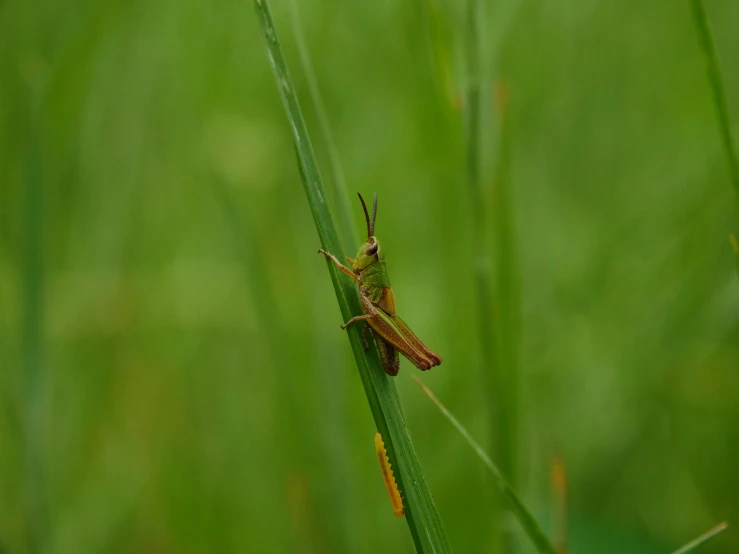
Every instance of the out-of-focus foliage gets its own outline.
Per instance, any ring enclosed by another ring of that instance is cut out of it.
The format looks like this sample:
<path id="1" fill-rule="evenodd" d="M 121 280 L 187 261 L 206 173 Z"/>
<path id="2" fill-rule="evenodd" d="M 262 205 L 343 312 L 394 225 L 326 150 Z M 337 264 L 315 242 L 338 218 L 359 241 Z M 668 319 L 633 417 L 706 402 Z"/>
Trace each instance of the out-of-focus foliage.
<path id="1" fill-rule="evenodd" d="M 301 186 L 289 133 L 250 2 L 65 2 L 0 2 L 0 546 L 8 552 L 273 552 L 406 552 L 412 549 L 406 526 L 393 517 L 375 461 L 371 420 L 349 349 Z M 510 92 L 511 167 L 523 307 L 520 477 L 525 498 L 546 526 L 553 520 L 548 467 L 555 450 L 567 463 L 571 552 L 668 552 L 722 520 L 739 521 L 739 282 L 727 236 L 737 218 L 703 65 L 687 2 L 556 2 L 492 2 L 481 21 L 485 85 L 504 80 Z M 423 378 L 476 437 L 486 437 L 488 414 L 476 343 L 472 245 L 458 92 L 464 85 L 462 13 L 454 2 L 331 3 L 302 1 L 300 16 L 350 189 L 379 195 L 378 226 L 402 316 L 445 360 Z M 490 482 L 462 440 L 407 377 L 415 369 L 403 361 L 398 381 L 411 434 L 456 552 L 478 552 L 491 533 Z M 708 1 L 732 119 L 739 123 L 738 4 Z M 274 2 L 273 9 L 310 126 L 317 130 L 291 33 L 288 4 Z M 496 125 L 490 93 L 484 118 L 483 175 L 492 192 Z M 704 552 L 735 552 L 739 537 L 732 528 L 704 547 Z M 39 289 L 40 336 L 32 353 L 29 341 L 33 287 Z M 32 229 L 40 231 L 40 269 L 28 264 Z M 36 355 L 40 379 L 27 378 Z M 325 144 L 316 143 L 328 178 Z M 40 187 L 41 202 L 26 206 Z"/>

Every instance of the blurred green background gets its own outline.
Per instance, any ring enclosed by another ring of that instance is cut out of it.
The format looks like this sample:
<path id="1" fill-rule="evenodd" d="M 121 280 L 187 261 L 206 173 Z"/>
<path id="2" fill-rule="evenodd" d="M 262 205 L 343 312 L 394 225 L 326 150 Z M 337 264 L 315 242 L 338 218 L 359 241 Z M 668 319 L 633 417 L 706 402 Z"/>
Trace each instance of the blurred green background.
<path id="1" fill-rule="evenodd" d="M 0 14 L 0 551 L 11 554 L 29 552 L 411 552 L 406 523 L 393 517 L 373 450 L 374 427 L 350 350 L 298 174 L 290 133 L 250 1 L 67 2 L 3 0 Z M 728 238 L 737 217 L 701 54 L 687 2 L 500 0 L 485 4 L 480 26 L 483 70 L 482 182 L 488 195 L 493 188 L 498 124 L 490 90 L 494 82 L 506 82 L 510 97 L 510 172 L 521 305 L 517 486 L 547 530 L 557 517 L 550 484 L 551 458 L 559 451 L 567 469 L 570 552 L 668 552 L 722 520 L 739 523 L 739 286 Z M 358 232 L 364 223 L 353 192 L 379 193 L 377 232 L 385 248 L 400 314 L 445 361 L 422 378 L 484 445 L 490 446 L 490 390 L 482 385 L 491 363 L 479 353 L 474 270 L 478 258 L 465 173 L 465 146 L 459 95 L 465 85 L 463 6 L 453 2 L 332 2 L 300 1 L 302 25 L 350 192 Z M 456 553 L 484 552 L 499 521 L 491 510 L 492 482 L 461 438 L 408 377 L 415 369 L 404 359 L 397 380 L 412 437 Z M 707 0 L 733 122 L 739 122 L 739 2 Z M 294 3 L 278 0 L 272 7 L 325 177 L 330 177 L 327 155 L 301 69 L 291 19 Z M 731 528 L 702 549 L 708 553 L 739 551 L 739 534 Z"/>

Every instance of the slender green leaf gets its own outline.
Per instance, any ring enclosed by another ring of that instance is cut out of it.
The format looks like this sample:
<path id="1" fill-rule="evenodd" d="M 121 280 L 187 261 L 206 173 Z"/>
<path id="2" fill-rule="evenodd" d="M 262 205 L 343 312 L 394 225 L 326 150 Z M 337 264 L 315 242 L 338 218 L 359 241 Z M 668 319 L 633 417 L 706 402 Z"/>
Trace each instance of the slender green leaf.
<path id="1" fill-rule="evenodd" d="M 316 114 L 319 127 L 327 148 L 331 177 L 328 181 L 330 185 L 330 192 L 338 206 L 339 218 L 344 248 L 353 247 L 358 244 L 356 230 L 353 221 L 348 192 L 340 159 L 327 114 L 306 42 L 303 34 L 298 1 L 292 0 L 291 5 L 291 16 L 293 32 L 304 73 L 307 81 L 308 89 Z"/>
<path id="2" fill-rule="evenodd" d="M 382 369 L 376 347 L 364 353 L 360 328 L 354 325 L 347 332 L 371 411 L 378 431 L 382 435 L 393 467 L 397 469 L 396 478 L 404 496 L 407 521 L 416 550 L 421 553 L 432 552 L 442 553 L 451 551 L 441 518 L 433 501 L 403 419 L 394 382 Z M 318 167 L 312 145 L 289 74 L 284 56 L 266 0 L 255 0 L 255 8 L 265 38 L 268 55 L 288 119 L 291 125 L 302 181 L 322 246 L 328 252 L 341 253 L 341 246 Z M 326 260 L 344 322 L 361 311 L 359 296 L 355 284 L 339 272 L 332 263 Z"/>
<path id="3" fill-rule="evenodd" d="M 532 515 L 523 503 L 508 481 L 483 449 L 478 444 L 464 427 L 416 376 L 412 375 L 414 380 L 467 441 L 492 475 L 503 496 L 510 502 L 513 514 L 517 518 L 526 534 L 534 544 L 539 552 L 545 554 L 557 554 L 556 549 L 542 530 Z"/>
<path id="4" fill-rule="evenodd" d="M 43 403 L 43 392 L 45 379 L 43 330 L 44 316 L 44 265 L 43 260 L 44 242 L 44 180 L 41 147 L 42 104 L 45 90 L 45 77 L 36 75 L 36 80 L 31 82 L 31 95 L 32 101 L 30 118 L 31 130 L 26 167 L 26 242 L 24 272 L 25 291 L 24 298 L 23 363 L 25 378 L 26 409 L 25 420 L 25 458 L 28 474 L 27 490 L 30 551 L 34 552 L 42 550 L 43 540 L 48 527 L 47 520 L 45 492 L 43 484 L 43 461 L 42 457 L 44 408 Z"/>
<path id="5" fill-rule="evenodd" d="M 483 84 L 482 51 L 480 41 L 480 20 L 481 6 L 479 0 L 466 0 L 466 47 L 467 81 L 465 110 L 467 179 L 472 219 L 475 252 L 474 273 L 477 299 L 478 343 L 481 377 L 485 387 L 488 416 L 488 429 L 492 451 L 500 461 L 506 473 L 515 483 L 518 416 L 518 403 L 516 339 L 518 329 L 513 316 L 517 296 L 512 289 L 514 268 L 506 264 L 513 256 L 513 248 L 507 241 L 512 240 L 511 226 L 506 224 L 511 220 L 507 191 L 500 179 L 507 169 L 507 136 L 501 124 L 501 153 L 498 157 L 497 193 L 494 208 L 488 200 L 481 175 L 481 145 L 483 137 L 483 90 L 488 90 Z M 514 538 L 505 527 L 493 539 L 499 541 L 502 552 L 509 553 L 515 550 Z M 494 236 L 490 236 L 490 222 L 495 222 Z M 498 513 L 500 502 L 496 501 L 491 510 Z"/>
<path id="6" fill-rule="evenodd" d="M 737 215 L 739 218 L 739 163 L 737 159 L 728 111 L 728 107 L 721 70 L 719 65 L 710 24 L 702 0 L 691 0 L 693 19 L 697 29 L 701 48 L 705 58 L 707 75 L 712 92 L 723 146 L 729 168 L 731 181 L 735 191 Z M 736 238 L 731 238 L 739 269 L 739 251 L 735 246 Z"/>
<path id="7" fill-rule="evenodd" d="M 726 522 L 723 522 L 683 546 L 672 553 L 673 554 L 685 554 L 694 550 L 726 529 L 728 525 Z"/>
<path id="8" fill-rule="evenodd" d="M 428 31 L 429 43 L 438 93 L 442 95 L 448 107 L 457 110 L 459 106 L 459 99 L 456 94 L 454 81 L 452 73 L 450 39 L 447 19 L 439 13 L 440 9 L 436 0 L 422 0 L 423 7 L 422 11 Z"/>
<path id="9" fill-rule="evenodd" d="M 492 188 L 494 199 L 490 216 L 493 226 L 493 304 L 492 311 L 495 315 L 493 327 L 495 349 L 493 353 L 493 403 L 499 407 L 496 417 L 500 420 L 494 428 L 497 448 L 492 451 L 499 459 L 502 469 L 515 486 L 518 481 L 518 468 L 521 364 L 520 359 L 521 324 L 521 304 L 520 279 L 515 222 L 514 196 L 510 180 L 510 118 L 508 112 L 508 91 L 506 83 L 502 81 L 495 86 L 495 109 L 499 130 L 496 166 Z"/>
<path id="10" fill-rule="evenodd" d="M 480 145 L 481 131 L 480 72 L 478 36 L 478 0 L 466 0 L 466 47 L 467 81 L 465 96 L 465 118 L 466 176 L 470 206 L 473 238 L 473 249 L 477 256 L 473 263 L 473 269 L 477 299 L 477 326 L 480 372 L 487 393 L 489 418 L 489 431 L 492 438 L 501 436 L 500 424 L 502 418 L 497 417 L 493 407 L 498 405 L 495 396 L 496 389 L 493 377 L 493 368 L 490 360 L 496 359 L 497 345 L 494 341 L 494 324 L 492 305 L 493 288 L 490 255 L 485 222 L 490 220 L 488 205 L 480 181 Z"/>

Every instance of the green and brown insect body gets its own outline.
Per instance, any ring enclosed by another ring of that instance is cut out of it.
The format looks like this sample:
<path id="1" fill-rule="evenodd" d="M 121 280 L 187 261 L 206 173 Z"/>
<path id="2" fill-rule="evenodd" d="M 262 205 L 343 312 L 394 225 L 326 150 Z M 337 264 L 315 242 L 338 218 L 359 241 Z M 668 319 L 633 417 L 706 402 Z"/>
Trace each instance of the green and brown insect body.
<path id="1" fill-rule="evenodd" d="M 359 195 L 367 222 L 368 237 L 360 247 L 355 258 L 346 258 L 352 265 L 351 269 L 345 266 L 333 255 L 321 249 L 319 251 L 336 264 L 339 269 L 358 283 L 364 315 L 354 317 L 342 326 L 343 330 L 354 322 L 365 321 L 363 336 L 366 350 L 368 346 L 365 335 L 367 327 L 371 328 L 377 345 L 384 370 L 391 375 L 397 375 L 399 368 L 399 351 L 419 369 L 426 370 L 438 365 L 442 362 L 442 358 L 423 343 L 396 313 L 395 299 L 388 275 L 383 251 L 379 242 L 374 235 L 374 228 L 377 206 L 377 194 L 374 197 L 372 218 L 370 218 L 363 198 Z"/>

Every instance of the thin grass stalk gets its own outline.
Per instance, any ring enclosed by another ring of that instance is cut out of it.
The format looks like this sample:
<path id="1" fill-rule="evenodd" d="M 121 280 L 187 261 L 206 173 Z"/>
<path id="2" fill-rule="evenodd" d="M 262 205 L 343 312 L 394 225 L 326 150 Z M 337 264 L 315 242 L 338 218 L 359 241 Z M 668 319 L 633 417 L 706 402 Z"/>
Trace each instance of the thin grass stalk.
<path id="1" fill-rule="evenodd" d="M 43 346 L 42 331 L 44 307 L 43 296 L 43 179 L 39 140 L 41 119 L 39 114 L 41 98 L 40 91 L 34 90 L 32 106 L 30 142 L 26 164 L 26 199 L 25 212 L 26 234 L 24 269 L 25 294 L 24 298 L 23 365 L 25 379 L 25 461 L 27 472 L 27 500 L 30 552 L 39 552 L 42 548 L 42 541 L 46 536 L 45 504 L 42 481 L 43 393 Z"/>
<path id="2" fill-rule="evenodd" d="M 276 367 L 284 367 L 287 362 L 284 343 L 278 338 L 284 336 L 284 325 L 279 315 L 279 305 L 269 276 L 259 256 L 257 235 L 249 225 L 245 225 L 237 209 L 238 203 L 225 182 L 218 177 L 213 177 L 214 192 L 223 214 L 225 222 L 231 233 L 235 253 L 239 264 L 243 270 L 246 284 L 270 354 Z M 298 420 L 292 413 L 292 405 L 284 407 L 287 422 L 290 426 Z M 289 391 L 285 385 L 289 380 L 278 380 L 283 388 L 282 394 L 288 395 Z M 290 451 L 283 454 L 294 453 Z"/>
<path id="3" fill-rule="evenodd" d="M 327 181 L 330 196 L 339 215 L 340 237 L 345 252 L 349 251 L 359 243 L 350 203 L 343 169 L 325 105 L 305 38 L 298 1 L 292 0 L 290 14 L 293 34 L 312 104 L 316 114 L 320 133 L 327 151 L 330 177 Z M 321 363 L 323 379 L 334 386 L 325 389 L 325 396 L 322 401 L 328 413 L 329 422 L 322 431 L 332 456 L 335 460 L 335 466 L 330 473 L 329 485 L 334 498 L 338 499 L 337 505 L 343 507 L 338 515 L 341 540 L 340 551 L 357 550 L 356 537 L 351 533 L 349 520 L 352 516 L 349 506 L 354 506 L 354 488 L 345 478 L 349 473 L 346 461 L 347 448 L 345 423 L 347 414 L 342 392 L 346 387 L 346 377 L 341 368 L 333 364 Z"/>
<path id="4" fill-rule="evenodd" d="M 693 551 L 720 533 L 725 530 L 728 526 L 727 522 L 723 522 L 676 550 L 671 554 L 686 554 Z"/>
<path id="5" fill-rule="evenodd" d="M 383 437 L 391 463 L 397 470 L 396 477 L 398 485 L 405 497 L 406 519 L 417 552 L 451 552 L 443 523 L 425 482 L 425 478 L 406 428 L 399 404 L 394 380 L 386 375 L 382 369 L 376 347 L 364 352 L 360 328 L 352 325 L 347 332 L 355 359 L 377 430 Z M 255 9 L 265 38 L 268 56 L 292 131 L 301 177 L 322 246 L 327 251 L 339 254 L 342 250 L 311 143 L 268 6 L 267 0 L 255 0 Z M 361 311 L 359 296 L 355 283 L 339 273 L 334 265 L 326 261 L 344 322 Z"/>
<path id="6" fill-rule="evenodd" d="M 226 183 L 218 177 L 213 177 L 214 191 L 224 217 L 225 223 L 229 229 L 238 262 L 244 272 L 245 282 L 270 356 L 275 367 L 282 368 L 289 366 L 284 343 L 285 326 L 280 316 L 279 304 L 270 278 L 259 255 L 258 237 L 253 228 L 240 216 L 236 199 Z M 276 431 L 281 440 L 275 441 L 275 447 L 278 452 L 274 464 L 275 473 L 283 478 L 285 483 L 300 472 L 299 459 L 308 446 L 304 436 L 306 431 L 303 420 L 296 409 L 296 402 L 303 394 L 293 380 L 277 374 L 273 379 L 277 396 L 283 400 L 275 419 Z M 299 538 L 291 536 L 293 548 L 297 548 Z M 287 440 L 293 436 L 296 440 Z"/>
<path id="7" fill-rule="evenodd" d="M 697 31 L 701 49 L 705 59 L 708 80 L 712 91 L 714 104 L 722 143 L 729 169 L 730 177 L 735 193 L 736 211 L 737 218 L 739 223 L 739 163 L 735 148 L 728 111 L 728 107 L 722 74 L 718 60 L 711 28 L 702 0 L 690 0 L 693 18 Z M 739 254 L 737 248 L 733 248 L 736 258 L 738 272 L 739 270 Z M 736 241 L 736 237 L 738 233 L 731 234 L 732 247 Z"/>
<path id="8" fill-rule="evenodd" d="M 440 15 L 436 0 L 421 0 L 422 6 L 420 10 L 424 18 L 428 32 L 428 38 L 436 83 L 438 95 L 443 96 L 445 107 L 457 111 L 460 107 L 460 98 L 455 95 L 453 79 L 451 71 L 450 52 L 448 29 L 444 20 Z"/>
<path id="9" fill-rule="evenodd" d="M 513 198 L 510 179 L 510 120 L 508 112 L 508 92 L 506 84 L 502 82 L 495 86 L 495 111 L 499 124 L 498 148 L 494 178 L 492 207 L 494 267 L 493 303 L 495 343 L 495 387 L 498 395 L 497 400 L 500 406 L 498 428 L 499 434 L 499 452 L 501 467 L 514 484 L 518 484 L 518 439 L 520 424 L 520 340 L 521 332 L 520 279 L 518 267 Z"/>
<path id="10" fill-rule="evenodd" d="M 481 370 L 486 381 L 491 379 L 484 361 L 489 353 L 491 332 L 493 325 L 491 309 L 492 283 L 489 257 L 487 253 L 486 234 L 486 203 L 480 183 L 480 119 L 481 115 L 480 96 L 479 57 L 477 21 L 478 15 L 478 0 L 467 0 L 467 83 L 465 107 L 466 137 L 466 174 L 472 217 L 473 248 L 476 255 L 474 270 L 477 294 L 479 299 L 478 306 L 479 336 L 481 364 Z"/>
<path id="11" fill-rule="evenodd" d="M 411 375 L 423 391 L 470 445 L 494 479 L 496 485 L 504 497 L 510 504 L 512 512 L 521 525 L 522 529 L 534 545 L 540 554 L 557 554 L 557 550 L 543 531 L 531 513 L 520 499 L 513 487 L 498 467 L 491 459 L 480 445 L 476 442 L 465 428 L 436 397 L 430 389 L 424 385 L 418 377 Z"/>
<path id="12" fill-rule="evenodd" d="M 303 32 L 298 2 L 291 0 L 291 16 L 293 32 L 299 56 L 308 87 L 308 91 L 316 113 L 319 129 L 322 135 L 327 151 L 331 178 L 328 182 L 329 191 L 337 205 L 337 210 L 339 215 L 340 235 L 343 240 L 344 251 L 349 251 L 359 243 L 354 221 L 344 174 L 339 155 L 329 121 L 328 115 L 318 83 Z"/>
<path id="13" fill-rule="evenodd" d="M 503 322 L 496 318 L 494 311 L 500 308 L 500 298 L 495 288 L 490 251 L 488 224 L 494 218 L 482 186 L 480 156 L 482 107 L 481 102 L 481 58 L 479 34 L 480 7 L 477 0 L 468 0 L 466 17 L 467 51 L 466 131 L 467 177 L 472 216 L 473 247 L 475 252 L 474 271 L 477 299 L 477 309 L 480 370 L 485 387 L 489 418 L 488 428 L 492 450 L 512 475 L 514 463 L 511 447 L 515 433 L 511 427 L 514 417 L 507 397 L 506 374 L 510 369 L 506 366 L 499 327 Z M 496 527 L 493 538 L 494 545 L 506 553 L 513 552 L 513 539 L 502 525 Z M 493 508 L 495 519 L 501 521 L 500 502 L 496 499 Z"/>
<path id="14" fill-rule="evenodd" d="M 478 344 L 481 377 L 487 388 L 490 411 L 489 431 L 493 438 L 499 436 L 497 425 L 499 419 L 495 411 L 496 405 L 494 381 L 489 362 L 495 348 L 493 341 L 494 320 L 492 310 L 492 282 L 491 265 L 486 238 L 487 234 L 485 222 L 489 219 L 486 209 L 487 204 L 480 182 L 480 119 L 481 115 L 480 94 L 478 31 L 478 0 L 467 0 L 467 85 L 465 97 L 466 149 L 466 175 L 472 218 L 473 250 L 475 254 L 473 271 L 477 296 Z"/>

